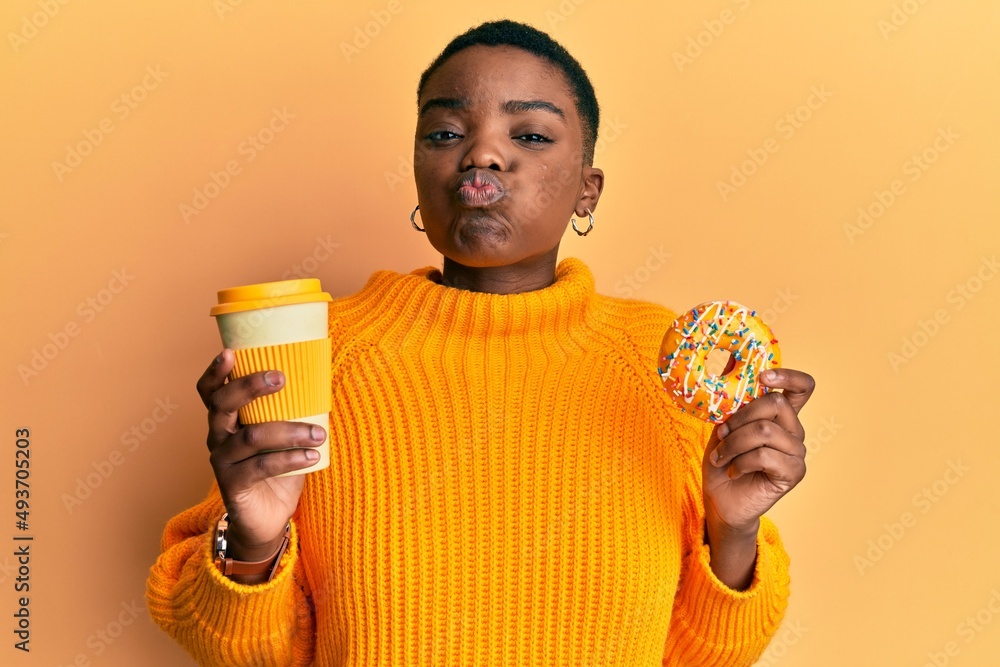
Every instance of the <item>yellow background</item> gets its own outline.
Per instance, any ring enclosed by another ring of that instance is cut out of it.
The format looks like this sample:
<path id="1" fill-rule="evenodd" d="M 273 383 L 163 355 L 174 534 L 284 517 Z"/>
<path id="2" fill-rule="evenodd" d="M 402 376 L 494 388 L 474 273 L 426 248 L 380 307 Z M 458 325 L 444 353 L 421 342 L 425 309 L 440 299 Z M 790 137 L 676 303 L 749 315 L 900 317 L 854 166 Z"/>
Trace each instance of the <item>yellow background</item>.
<path id="1" fill-rule="evenodd" d="M 1000 4 L 992 1 L 848 0 L 814 3 L 720 0 L 678 3 L 586 1 L 481 3 L 192 1 L 160 3 L 5 0 L 0 18 L 6 36 L 0 48 L 0 263 L 3 351 L 0 501 L 0 664 L 181 666 L 188 659 L 139 609 L 165 520 L 202 497 L 210 482 L 204 411 L 193 384 L 221 345 L 208 311 L 219 288 L 286 277 L 298 265 L 337 296 L 356 291 L 376 269 L 410 270 L 440 260 L 407 219 L 416 201 L 410 170 L 417 76 L 452 36 L 483 20 L 510 16 L 547 30 L 581 61 L 594 82 L 604 114 L 596 163 L 607 175 L 591 236 L 566 235 L 560 254 L 588 261 L 603 293 L 658 301 L 679 310 L 716 297 L 738 300 L 765 312 L 782 343 L 785 364 L 812 373 L 819 387 L 803 414 L 811 448 L 807 478 L 772 510 L 792 558 L 793 593 L 785 624 L 762 665 L 924 665 L 993 665 L 1000 648 L 1000 600 L 996 412 L 998 301 L 1000 102 Z M 14 429 L 31 429 L 31 654 L 14 651 Z M 180 209 L 232 162 L 240 171 L 186 222 Z M 879 197 L 888 205 L 860 227 L 858 208 L 879 212 Z M 253 134 L 272 141 L 258 151 L 243 143 Z"/>

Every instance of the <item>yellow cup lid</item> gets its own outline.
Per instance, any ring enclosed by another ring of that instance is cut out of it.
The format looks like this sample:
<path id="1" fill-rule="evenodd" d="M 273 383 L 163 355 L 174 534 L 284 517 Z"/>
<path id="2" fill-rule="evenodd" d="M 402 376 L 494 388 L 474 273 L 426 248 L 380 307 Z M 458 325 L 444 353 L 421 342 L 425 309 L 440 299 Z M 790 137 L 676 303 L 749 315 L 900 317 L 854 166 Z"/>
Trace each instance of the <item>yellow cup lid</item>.
<path id="1" fill-rule="evenodd" d="M 219 304 L 211 308 L 210 315 L 213 316 L 287 305 L 316 302 L 330 302 L 332 298 L 329 293 L 323 292 L 319 280 L 315 278 L 307 278 L 254 284 L 230 288 L 218 291 Z"/>

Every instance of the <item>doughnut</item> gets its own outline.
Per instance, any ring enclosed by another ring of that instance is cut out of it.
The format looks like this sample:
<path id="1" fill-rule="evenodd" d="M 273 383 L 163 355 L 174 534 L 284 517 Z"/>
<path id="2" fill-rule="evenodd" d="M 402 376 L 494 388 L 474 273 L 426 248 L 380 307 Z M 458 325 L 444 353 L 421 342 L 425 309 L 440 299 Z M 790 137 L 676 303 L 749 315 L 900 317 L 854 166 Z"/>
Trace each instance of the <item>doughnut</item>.
<path id="1" fill-rule="evenodd" d="M 678 317 L 663 338 L 658 369 L 665 389 L 680 408 L 708 422 L 721 423 L 741 406 L 759 395 L 769 392 L 769 388 L 759 383 L 759 375 L 764 369 L 780 367 L 780 351 L 771 329 L 752 311 L 740 304 L 730 301 L 715 301 L 701 304 Z M 717 375 L 709 372 L 706 362 L 709 354 L 714 349 L 729 351 L 730 359 L 726 369 Z"/>

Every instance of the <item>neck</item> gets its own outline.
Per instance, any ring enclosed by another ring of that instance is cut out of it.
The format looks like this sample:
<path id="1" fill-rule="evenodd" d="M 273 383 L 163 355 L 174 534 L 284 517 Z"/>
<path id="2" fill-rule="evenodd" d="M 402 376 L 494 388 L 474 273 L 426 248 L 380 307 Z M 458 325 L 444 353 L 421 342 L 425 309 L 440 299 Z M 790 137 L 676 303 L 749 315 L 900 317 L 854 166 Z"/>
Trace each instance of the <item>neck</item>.
<path id="1" fill-rule="evenodd" d="M 495 267 L 472 267 L 461 264 L 447 257 L 443 259 L 442 284 L 451 287 L 470 291 L 497 294 L 512 294 L 535 291 L 552 285 L 555 281 L 555 272 L 558 246 L 544 255 L 526 259 L 511 265 Z"/>
<path id="2" fill-rule="evenodd" d="M 438 268 L 427 266 L 407 274 L 385 271 L 376 272 L 357 295 L 343 298 L 337 305 L 337 327 L 360 327 L 397 349 L 406 338 L 419 348 L 424 345 L 434 346 L 447 339 L 456 341 L 460 339 L 495 340 L 537 336 L 542 329 L 559 332 L 556 357 L 588 339 L 593 326 L 603 326 L 593 318 L 604 306 L 596 294 L 593 275 L 581 260 L 569 256 L 557 264 L 554 282 L 546 287 L 521 293 L 482 293 L 443 284 L 443 272 Z"/>

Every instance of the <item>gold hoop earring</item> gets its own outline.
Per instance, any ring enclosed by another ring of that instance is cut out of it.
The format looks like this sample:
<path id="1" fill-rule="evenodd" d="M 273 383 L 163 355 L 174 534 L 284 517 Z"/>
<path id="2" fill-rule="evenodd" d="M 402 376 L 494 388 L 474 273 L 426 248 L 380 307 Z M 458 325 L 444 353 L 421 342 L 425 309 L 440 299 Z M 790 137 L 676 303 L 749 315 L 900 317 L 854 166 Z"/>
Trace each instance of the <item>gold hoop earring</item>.
<path id="1" fill-rule="evenodd" d="M 589 219 L 589 225 L 587 229 L 583 231 L 579 230 L 576 224 L 575 218 L 571 218 L 571 223 L 572 227 L 576 233 L 580 236 L 585 236 L 593 229 L 594 225 L 594 216 L 588 207 L 584 209 L 588 213 Z"/>
<path id="2" fill-rule="evenodd" d="M 412 226 L 416 231 L 421 232 L 425 232 L 425 228 L 418 226 L 415 221 L 415 217 L 419 209 L 419 204 L 413 211 L 410 216 L 410 221 Z"/>

